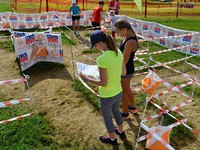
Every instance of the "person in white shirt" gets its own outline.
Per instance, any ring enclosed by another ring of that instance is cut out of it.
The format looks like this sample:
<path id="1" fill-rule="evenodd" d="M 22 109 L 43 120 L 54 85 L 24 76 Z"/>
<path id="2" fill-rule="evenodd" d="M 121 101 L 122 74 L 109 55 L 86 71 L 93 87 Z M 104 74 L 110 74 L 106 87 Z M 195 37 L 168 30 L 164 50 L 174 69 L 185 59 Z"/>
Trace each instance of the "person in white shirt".
<path id="1" fill-rule="evenodd" d="M 111 23 L 112 32 L 112 36 L 115 41 L 115 27 L 114 26 L 115 22 L 120 18 L 116 15 L 115 14 L 113 10 L 110 10 L 110 13 L 111 19 L 107 21 L 104 22 L 109 23 Z"/>

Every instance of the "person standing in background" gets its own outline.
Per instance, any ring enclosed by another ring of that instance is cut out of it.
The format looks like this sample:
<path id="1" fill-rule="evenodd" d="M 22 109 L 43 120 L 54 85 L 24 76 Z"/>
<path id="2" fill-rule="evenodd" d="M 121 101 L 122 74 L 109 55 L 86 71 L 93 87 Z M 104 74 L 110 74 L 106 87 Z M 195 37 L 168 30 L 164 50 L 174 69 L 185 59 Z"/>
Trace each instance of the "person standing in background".
<path id="1" fill-rule="evenodd" d="M 114 10 L 115 2 L 115 0 L 111 0 L 109 3 L 108 8 L 108 10 Z"/>
<path id="2" fill-rule="evenodd" d="M 138 39 L 135 33 L 132 28 L 130 23 L 126 20 L 119 19 L 121 20 L 117 20 L 115 24 L 115 28 L 118 35 L 122 37 L 123 39 L 122 43 L 120 45 L 120 49 L 123 54 L 124 58 L 124 62 L 126 65 L 126 71 L 127 71 L 126 75 L 122 76 L 124 75 L 121 76 L 122 91 L 122 104 L 123 112 L 121 113 L 124 120 L 128 119 L 130 118 L 129 114 L 129 112 L 136 113 L 137 113 L 137 110 L 134 103 L 134 97 L 133 93 L 130 88 L 130 82 L 133 77 L 134 71 L 135 71 L 134 66 L 134 60 L 135 54 L 137 50 L 138 46 Z"/>
<path id="3" fill-rule="evenodd" d="M 115 25 L 115 23 L 119 18 L 120 17 L 116 16 L 113 10 L 110 10 L 110 13 L 111 19 L 107 21 L 104 22 L 107 23 L 111 23 L 112 32 L 112 36 L 115 41 L 115 31 L 116 33 L 115 28 L 114 23 Z"/>
<path id="4" fill-rule="evenodd" d="M 127 140 L 125 132 L 123 130 L 123 120 L 121 115 L 119 109 L 122 93 L 122 89 L 120 81 L 121 81 L 121 75 L 126 74 L 126 70 L 125 65 L 123 59 L 123 55 L 120 50 L 118 50 L 111 36 L 105 33 L 104 33 L 100 30 L 97 30 L 93 31 L 90 37 L 91 43 L 92 45 L 91 50 L 94 46 L 97 50 L 103 51 L 103 54 L 97 58 L 97 65 L 99 69 L 99 73 L 100 77 L 99 79 L 94 79 L 90 78 L 86 75 L 80 74 L 80 76 L 83 80 L 99 86 L 98 93 L 99 91 L 100 99 L 100 108 L 104 121 L 108 134 L 105 136 L 100 136 L 99 139 L 101 142 L 109 144 L 118 144 L 117 139 L 115 133 L 123 140 Z M 117 125 L 117 127 L 114 126 L 112 118 L 112 113 L 113 115 Z"/>
<path id="5" fill-rule="evenodd" d="M 92 20 L 91 18 L 92 22 L 92 26 L 94 27 L 94 30 L 100 30 L 100 24 L 103 19 L 103 11 L 104 1 L 99 1 L 98 4 L 99 5 L 95 7 L 92 14 Z"/>
<path id="6" fill-rule="evenodd" d="M 120 5 L 119 0 L 115 0 L 114 11 L 115 15 L 118 15 L 119 13 Z"/>
<path id="7" fill-rule="evenodd" d="M 72 6 L 70 8 L 69 12 L 72 17 L 72 24 L 74 32 L 74 34 L 81 35 L 79 34 L 79 30 L 80 16 L 80 12 L 81 14 L 80 8 L 76 3 L 75 1 L 72 1 Z M 77 19 L 77 30 L 75 27 L 75 22 Z"/>

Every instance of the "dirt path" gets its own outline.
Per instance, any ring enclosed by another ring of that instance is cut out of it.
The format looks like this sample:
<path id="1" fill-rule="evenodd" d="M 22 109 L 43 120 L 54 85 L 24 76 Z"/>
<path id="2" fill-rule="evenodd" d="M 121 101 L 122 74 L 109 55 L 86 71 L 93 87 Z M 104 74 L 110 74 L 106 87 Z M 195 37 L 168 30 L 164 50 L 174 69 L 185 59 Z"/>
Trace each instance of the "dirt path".
<path id="1" fill-rule="evenodd" d="M 32 74 L 29 82 L 30 84 L 33 95 L 36 102 L 38 111 L 44 111 L 50 119 L 50 121 L 55 128 L 57 132 L 54 138 L 55 142 L 61 143 L 59 149 L 65 149 L 72 148 L 77 149 L 81 148 L 90 149 L 97 149 L 101 150 L 112 149 L 133 149 L 135 144 L 135 138 L 137 134 L 142 113 L 144 107 L 139 107 L 139 115 L 131 116 L 131 120 L 124 122 L 125 128 L 129 141 L 128 143 L 124 143 L 118 139 L 120 144 L 119 143 L 119 147 L 114 147 L 103 144 L 98 141 L 98 137 L 106 133 L 106 132 L 102 118 L 99 112 L 95 110 L 93 106 L 84 99 L 81 93 L 75 91 L 72 86 L 73 81 L 73 72 L 71 60 L 72 57 L 71 52 L 71 48 L 76 50 L 81 51 L 85 46 L 81 39 L 77 39 L 78 46 L 74 47 L 67 46 L 63 46 L 64 52 L 64 63 L 66 67 L 48 68 L 42 71 Z M 19 69 L 15 60 L 15 54 L 4 50 L 0 50 L 0 80 L 12 79 L 20 77 L 19 73 Z M 192 105 L 192 112 L 190 112 L 190 118 L 196 130 L 200 131 L 200 127 L 197 125 L 200 123 L 199 114 L 199 102 L 195 99 Z M 180 144 L 180 148 L 175 149 L 188 150 L 198 150 L 200 146 L 200 138 L 198 138 L 197 141 L 192 141 L 188 145 L 188 143 Z M 84 62 L 89 61 L 81 55 L 77 53 L 74 56 L 75 59 Z M 140 83 L 143 76 L 136 78 L 132 84 L 135 88 L 136 84 L 134 83 Z M 100 54 L 87 54 L 94 58 Z M 177 80 L 178 77 L 176 76 L 170 79 L 173 80 Z M 7 92 L 6 90 L 1 92 Z M 19 93 L 13 93 L 16 94 L 21 94 Z M 173 94 L 171 97 L 173 98 Z"/>

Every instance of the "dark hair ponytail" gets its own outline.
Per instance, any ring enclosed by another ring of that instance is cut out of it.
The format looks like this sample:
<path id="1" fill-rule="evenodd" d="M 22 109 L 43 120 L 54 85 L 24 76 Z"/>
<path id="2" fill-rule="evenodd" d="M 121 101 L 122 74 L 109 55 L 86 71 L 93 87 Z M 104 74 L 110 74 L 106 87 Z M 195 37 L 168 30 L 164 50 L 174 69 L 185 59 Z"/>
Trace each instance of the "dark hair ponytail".
<path id="1" fill-rule="evenodd" d="M 104 33 L 104 38 L 102 42 L 106 43 L 106 44 L 109 49 L 110 50 L 111 50 L 115 51 L 116 55 L 118 55 L 118 51 L 115 43 L 112 37 L 108 34 Z"/>

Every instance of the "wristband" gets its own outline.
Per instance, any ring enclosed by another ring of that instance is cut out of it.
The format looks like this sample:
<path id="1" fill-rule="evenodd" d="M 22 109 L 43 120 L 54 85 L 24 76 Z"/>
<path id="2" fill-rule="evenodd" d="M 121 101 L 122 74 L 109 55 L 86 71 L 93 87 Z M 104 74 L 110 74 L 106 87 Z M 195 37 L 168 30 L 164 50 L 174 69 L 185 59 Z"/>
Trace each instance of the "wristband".
<path id="1" fill-rule="evenodd" d="M 87 78 L 87 82 L 90 82 L 91 81 L 90 78 Z"/>

